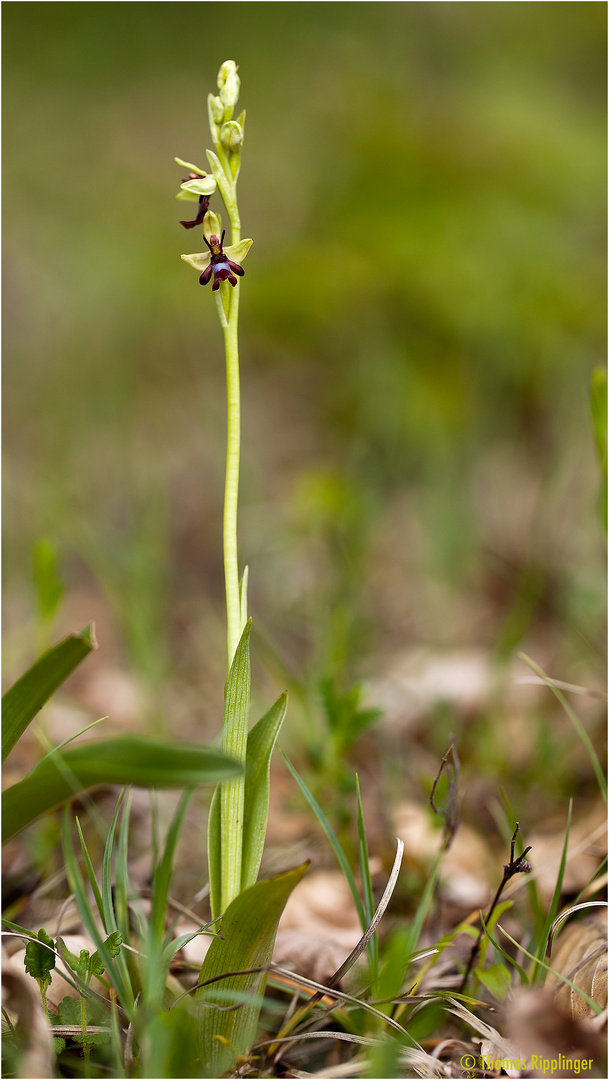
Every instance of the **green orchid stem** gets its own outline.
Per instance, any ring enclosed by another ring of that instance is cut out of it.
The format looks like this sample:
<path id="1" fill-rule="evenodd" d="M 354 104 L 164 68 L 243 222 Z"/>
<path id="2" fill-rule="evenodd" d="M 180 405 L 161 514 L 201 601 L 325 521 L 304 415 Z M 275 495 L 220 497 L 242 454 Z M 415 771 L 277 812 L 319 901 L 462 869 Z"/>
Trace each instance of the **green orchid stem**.
<path id="1" fill-rule="evenodd" d="M 227 621 L 228 666 L 229 670 L 243 629 L 241 614 L 237 544 L 237 524 L 240 454 L 240 387 L 238 335 L 239 284 L 238 282 L 230 299 L 230 312 L 228 320 L 223 324 L 226 360 L 227 410 L 227 441 L 223 533 L 223 542 Z M 225 290 L 230 286 L 224 285 Z"/>
<path id="2" fill-rule="evenodd" d="M 218 307 L 223 328 L 225 348 L 227 403 L 227 437 L 223 532 L 223 544 L 227 621 L 227 637 L 229 681 L 231 668 L 245 626 L 244 607 L 241 601 L 239 577 L 237 531 L 240 454 L 240 383 L 238 329 L 240 286 L 239 282 L 233 287 L 224 282 L 220 289 L 221 298 Z M 222 860 L 221 879 L 221 912 L 225 911 L 241 890 L 245 780 L 244 776 L 220 785 L 220 827 Z M 222 747 L 245 768 L 247 738 L 247 714 L 249 703 L 249 656 L 248 652 L 248 677 L 240 682 L 239 690 L 246 698 L 240 711 L 233 702 L 235 714 L 242 713 L 242 721 L 233 725 L 224 721 Z M 236 193 L 236 184 L 230 172 L 228 161 L 218 140 L 217 146 L 227 182 L 222 191 L 223 199 L 230 221 L 232 245 L 240 242 L 240 223 Z"/>
<path id="3" fill-rule="evenodd" d="M 226 366 L 227 416 L 226 466 L 223 523 L 223 547 L 227 624 L 228 677 L 226 682 L 222 748 L 243 767 L 243 776 L 220 784 L 214 796 L 209 819 L 210 842 L 208 855 L 211 902 L 214 918 L 224 913 L 241 891 L 244 820 L 245 774 L 250 686 L 250 669 L 246 606 L 246 573 L 240 586 L 237 533 L 240 458 L 240 385 L 238 331 L 240 285 L 232 276 L 229 281 L 221 280 L 219 289 L 214 275 L 214 286 L 217 311 L 224 337 Z M 210 134 L 216 151 L 207 150 L 207 157 L 217 189 L 222 198 L 229 221 L 231 233 L 231 247 L 241 242 L 241 230 L 236 188 L 242 141 L 242 126 L 245 114 L 241 114 L 241 126 L 236 122 L 222 140 L 223 126 L 231 120 L 239 91 L 239 79 L 234 61 L 227 61 L 221 66 L 218 78 L 219 96 L 207 95 Z M 220 247 L 215 252 L 217 257 L 222 251 L 224 236 L 219 219 L 209 210 L 203 225 L 209 248 L 211 236 L 218 234 Z"/>

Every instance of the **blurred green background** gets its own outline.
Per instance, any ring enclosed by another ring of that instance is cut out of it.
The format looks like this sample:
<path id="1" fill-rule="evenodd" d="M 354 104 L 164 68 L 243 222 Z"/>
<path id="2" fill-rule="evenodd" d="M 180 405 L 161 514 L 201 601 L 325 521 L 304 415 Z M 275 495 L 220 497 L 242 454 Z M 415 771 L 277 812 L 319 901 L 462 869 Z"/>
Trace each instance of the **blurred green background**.
<path id="1" fill-rule="evenodd" d="M 40 644 L 96 619 L 104 662 L 136 673 L 151 693 L 151 718 L 179 733 L 217 718 L 224 675 L 224 625 L 221 538 L 225 406 L 222 341 L 211 296 L 178 256 L 203 247 L 199 236 L 178 226 L 186 204 L 174 202 L 182 172 L 173 155 L 205 165 L 207 97 L 223 59 L 238 62 L 248 123 L 239 185 L 243 235 L 255 238 L 242 289 L 243 466 L 240 529 L 241 561 L 249 563 L 257 646 L 256 679 L 261 690 L 316 687 L 321 677 L 340 687 L 382 675 L 388 660 L 416 648 L 480 647 L 505 660 L 524 647 L 563 680 L 602 683 L 605 553 L 597 506 L 600 480 L 589 410 L 589 378 L 605 354 L 606 5 L 598 3 L 4 3 L 4 571 L 7 678 L 19 673 Z M 51 621 L 32 568 L 42 549 L 56 558 L 63 599 Z"/>

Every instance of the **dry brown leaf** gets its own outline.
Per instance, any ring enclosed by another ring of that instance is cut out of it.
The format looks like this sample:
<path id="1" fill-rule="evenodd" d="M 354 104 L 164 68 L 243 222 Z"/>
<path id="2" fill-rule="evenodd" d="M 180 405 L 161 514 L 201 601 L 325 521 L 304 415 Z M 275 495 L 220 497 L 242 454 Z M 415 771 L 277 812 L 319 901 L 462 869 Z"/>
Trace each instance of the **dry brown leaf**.
<path id="1" fill-rule="evenodd" d="M 580 921 L 571 923 L 560 935 L 558 943 L 551 956 L 551 966 L 581 989 L 604 1010 L 607 1006 L 607 909 L 602 912 L 595 910 Z M 545 983 L 546 991 L 552 991 L 557 1007 L 576 1020 L 593 1016 L 594 1012 L 579 993 L 550 972 Z"/>
<path id="2" fill-rule="evenodd" d="M 531 1077 L 605 1077 L 606 1042 L 589 1020 L 576 1020 L 566 1016 L 556 1005 L 554 997 L 545 990 L 519 988 L 515 991 L 508 1006 L 506 1020 L 508 1037 L 517 1048 L 521 1058 L 526 1060 L 528 1067 L 524 1075 Z"/>
<path id="3" fill-rule="evenodd" d="M 442 652 L 428 649 L 417 649 L 401 653 L 392 658 L 387 675 L 369 683 L 366 692 L 366 699 L 383 710 L 382 726 L 403 729 L 411 729 L 427 716 L 438 701 L 449 702 L 457 709 L 467 712 L 479 706 L 487 697 L 492 687 L 492 672 L 488 652 L 478 649 L 457 649 Z"/>
<path id="4" fill-rule="evenodd" d="M 445 899 L 459 907 L 470 908 L 484 907 L 489 903 L 497 881 L 501 879 L 501 857 L 493 853 L 480 835 L 468 825 L 460 825 L 450 848 L 442 858 L 441 877 Z M 442 843 L 442 832 L 433 826 L 430 808 L 415 802 L 405 801 L 396 808 L 393 820 L 395 832 L 405 843 L 405 860 L 428 866 L 432 863 Z"/>
<path id="5" fill-rule="evenodd" d="M 285 966 L 291 966 L 301 974 L 320 982 L 325 982 L 339 967 L 360 939 L 362 932 L 349 887 L 342 873 L 335 871 L 316 871 L 300 882 L 291 895 L 279 925 L 274 955 L 275 962 Z"/>
<path id="6" fill-rule="evenodd" d="M 3 1006 L 11 1022 L 16 1029 L 22 1054 L 19 1064 L 19 1076 L 26 1080 L 52 1076 L 55 1072 L 55 1057 L 50 1030 L 45 1016 L 39 991 L 35 982 L 25 971 L 21 960 L 14 956 L 2 960 Z"/>
<path id="7" fill-rule="evenodd" d="M 563 894 L 577 894 L 583 889 L 595 872 L 607 851 L 607 821 L 603 806 L 598 806 L 584 817 L 574 822 L 570 831 L 567 858 L 562 890 Z M 543 832 L 530 834 L 526 841 L 532 845 L 533 873 L 543 900 L 550 901 L 556 885 L 565 838 L 565 820 L 557 821 L 555 829 L 544 828 Z"/>

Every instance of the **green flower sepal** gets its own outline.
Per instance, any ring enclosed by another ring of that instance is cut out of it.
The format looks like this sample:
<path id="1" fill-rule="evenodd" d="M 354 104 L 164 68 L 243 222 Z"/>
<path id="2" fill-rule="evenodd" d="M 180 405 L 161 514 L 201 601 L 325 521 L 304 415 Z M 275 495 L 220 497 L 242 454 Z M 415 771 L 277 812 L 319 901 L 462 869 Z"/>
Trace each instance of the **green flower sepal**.
<path id="1" fill-rule="evenodd" d="M 204 170 L 193 164 L 176 157 L 175 162 L 185 168 L 189 171 L 189 177 L 181 183 L 180 190 L 176 197 L 179 200 L 191 201 L 198 202 L 201 196 L 210 196 L 215 192 L 217 185 L 216 180 Z"/>

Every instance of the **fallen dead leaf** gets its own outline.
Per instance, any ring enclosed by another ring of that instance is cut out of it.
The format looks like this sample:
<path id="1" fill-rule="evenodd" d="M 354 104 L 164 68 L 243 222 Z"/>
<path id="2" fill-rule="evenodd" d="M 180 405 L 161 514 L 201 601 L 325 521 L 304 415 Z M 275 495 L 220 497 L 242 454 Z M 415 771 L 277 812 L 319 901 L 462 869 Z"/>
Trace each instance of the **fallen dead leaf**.
<path id="1" fill-rule="evenodd" d="M 502 874 L 501 860 L 473 828 L 461 824 L 450 848 L 442 859 L 441 878 L 445 899 L 459 907 L 468 908 L 486 907 Z M 433 862 L 442 842 L 442 832 L 433 826 L 430 808 L 415 802 L 404 801 L 396 809 L 393 821 L 396 834 L 405 843 L 405 860 L 428 866 Z"/>
<path id="2" fill-rule="evenodd" d="M 273 960 L 283 966 L 291 966 L 301 974 L 324 983 L 338 968 L 360 939 L 362 930 L 349 887 L 342 873 L 335 871 L 318 871 L 310 874 L 296 887 L 289 899 L 279 924 Z"/>
<path id="3" fill-rule="evenodd" d="M 517 1048 L 521 1058 L 527 1060 L 528 1068 L 524 1075 L 531 1077 L 603 1077 L 607 1075 L 605 1066 L 606 1052 L 606 1041 L 595 1027 L 595 1021 L 572 1019 L 557 1007 L 554 997 L 545 990 L 519 988 L 515 990 L 508 1007 L 506 1017 L 507 1033 L 510 1040 Z"/>
<path id="4" fill-rule="evenodd" d="M 607 819 L 603 808 L 598 806 L 578 820 L 574 821 L 570 830 L 566 865 L 562 888 L 563 895 L 578 894 L 591 879 L 607 851 Z M 532 833 L 526 838 L 532 847 L 531 861 L 537 886 L 544 901 L 550 902 L 556 885 L 565 838 L 565 823 L 564 819 L 554 825 L 550 824 L 538 833 Z"/>
<path id="5" fill-rule="evenodd" d="M 582 990 L 603 1009 L 607 1009 L 607 908 L 602 913 L 597 909 L 579 921 L 571 923 L 560 935 L 557 947 L 553 951 L 550 961 L 552 967 Z M 595 1015 L 592 1009 L 579 993 L 550 972 L 546 978 L 545 989 L 553 994 L 556 1006 L 574 1019 L 584 1019 Z"/>
<path id="6" fill-rule="evenodd" d="M 16 1031 L 21 1055 L 19 1061 L 19 1076 L 27 1080 L 52 1076 L 55 1072 L 55 1057 L 50 1030 L 45 1016 L 39 991 L 35 981 L 24 971 L 23 962 L 14 957 L 3 958 L 2 968 L 3 1008 Z"/>
<path id="7" fill-rule="evenodd" d="M 370 682 L 366 689 L 366 699 L 383 710 L 382 726 L 409 730 L 427 715 L 438 701 L 449 702 L 459 710 L 468 711 L 479 706 L 487 697 L 494 685 L 489 652 L 478 649 L 461 649 L 443 652 L 433 650 L 417 649 L 396 655 L 391 661 L 385 676 Z"/>

